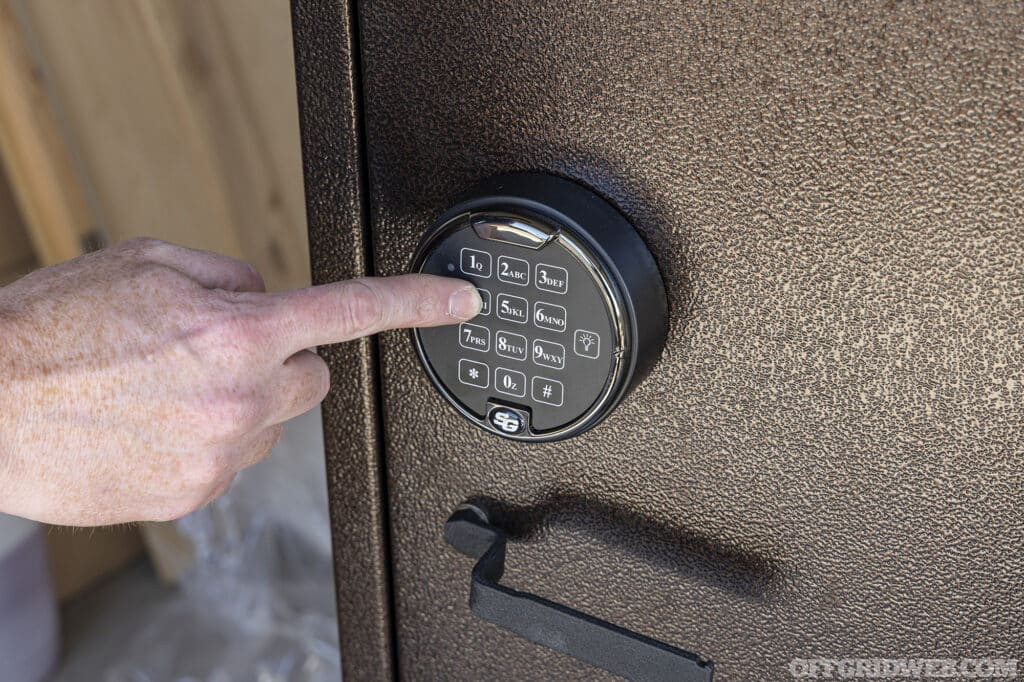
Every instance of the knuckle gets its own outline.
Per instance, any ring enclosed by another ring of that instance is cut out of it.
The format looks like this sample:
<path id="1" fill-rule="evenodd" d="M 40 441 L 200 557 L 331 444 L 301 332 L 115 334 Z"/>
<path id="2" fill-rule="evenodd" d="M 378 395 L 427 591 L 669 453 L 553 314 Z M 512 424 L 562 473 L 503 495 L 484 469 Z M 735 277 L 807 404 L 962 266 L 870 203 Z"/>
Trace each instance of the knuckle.
<path id="1" fill-rule="evenodd" d="M 314 391 L 312 403 L 317 404 L 324 400 L 331 388 L 331 376 L 330 371 L 326 363 L 321 358 L 316 375 L 316 387 Z"/>
<path id="2" fill-rule="evenodd" d="M 301 384 L 296 389 L 296 402 L 298 407 L 303 407 L 307 409 L 321 402 L 327 394 L 330 388 L 330 372 L 325 362 L 319 357 L 314 355 L 310 365 L 309 371 L 302 373 Z"/>
<path id="3" fill-rule="evenodd" d="M 157 523 L 175 521 L 187 515 L 196 509 L 191 503 L 191 499 L 183 499 L 172 502 L 168 502 L 157 505 L 146 515 L 146 521 Z"/>
<path id="4" fill-rule="evenodd" d="M 176 514 L 177 509 L 170 505 L 161 505 L 150 512 L 143 520 L 152 523 L 163 523 L 175 521 L 186 514 Z"/>
<path id="5" fill-rule="evenodd" d="M 177 294 L 182 295 L 194 292 L 199 289 L 193 281 L 181 272 L 171 267 L 153 261 L 145 261 L 136 265 L 137 281 L 140 286 L 146 289 L 154 289 L 153 293 L 164 296 Z"/>
<path id="6" fill-rule="evenodd" d="M 207 482 L 194 488 L 190 493 L 178 500 L 167 509 L 167 520 L 174 520 L 179 519 L 204 507 L 225 493 L 229 488 L 234 479 L 234 475 L 225 475 L 219 479 Z"/>
<path id="7" fill-rule="evenodd" d="M 197 509 L 202 507 L 223 495 L 230 487 L 235 477 L 234 474 L 229 474 L 216 481 L 211 483 L 200 495 L 195 508 Z"/>
<path id="8" fill-rule="evenodd" d="M 214 327 L 214 333 L 218 341 L 227 347 L 235 347 L 243 349 L 251 348 L 258 345 L 262 338 L 258 324 L 252 317 L 241 314 L 232 314 L 220 317 Z"/>
<path id="9" fill-rule="evenodd" d="M 199 347 L 214 355 L 223 356 L 226 362 L 235 357 L 248 361 L 260 348 L 265 339 L 260 327 L 260 321 L 256 315 L 236 310 L 225 310 L 223 306 L 211 304 L 194 331 L 193 336 Z"/>
<path id="10" fill-rule="evenodd" d="M 253 264 L 243 261 L 244 266 L 247 271 L 248 288 L 254 291 L 263 292 L 267 291 L 265 281 L 262 275 L 259 271 Z"/>
<path id="11" fill-rule="evenodd" d="M 166 242 L 150 237 L 134 237 L 121 243 L 120 246 L 123 250 L 140 255 L 148 255 L 161 250 L 168 245 Z"/>
<path id="12" fill-rule="evenodd" d="M 277 445 L 280 441 L 283 435 L 284 429 L 283 425 L 278 424 L 268 428 L 264 438 L 257 449 L 256 453 L 258 457 L 257 461 L 266 457 Z"/>
<path id="13" fill-rule="evenodd" d="M 256 400 L 252 398 L 228 401 L 222 409 L 222 421 L 229 435 L 241 435 L 251 432 L 260 424 L 262 415 L 260 406 Z"/>
<path id="14" fill-rule="evenodd" d="M 245 452 L 240 453 L 240 460 L 237 464 L 237 468 L 239 469 L 251 466 L 265 459 L 274 449 L 280 441 L 284 430 L 282 425 L 274 425 L 264 430 L 257 439 L 253 441 Z"/>
<path id="15" fill-rule="evenodd" d="M 228 473 L 228 467 L 222 455 L 214 449 L 210 449 L 198 453 L 186 464 L 187 470 L 185 480 L 188 490 L 194 495 L 196 491 L 204 491 L 208 489 Z"/>
<path id="16" fill-rule="evenodd" d="M 205 433 L 216 441 L 220 441 L 236 438 L 251 432 L 259 425 L 262 419 L 262 406 L 254 395 L 233 392 L 212 401 L 203 407 L 200 417 L 205 426 Z"/>
<path id="17" fill-rule="evenodd" d="M 385 309 L 378 293 L 372 286 L 361 280 L 353 280 L 343 300 L 340 314 L 345 325 L 354 333 L 360 333 L 378 327 L 383 321 Z"/>
<path id="18" fill-rule="evenodd" d="M 212 486 L 214 487 L 209 491 L 200 506 L 203 506 L 225 494 L 230 488 L 234 480 L 234 475 L 232 475 Z"/>
<path id="19" fill-rule="evenodd" d="M 426 296 L 418 293 L 415 305 L 415 324 L 419 324 L 431 322 L 439 318 L 447 315 L 447 310 L 436 297 Z"/>

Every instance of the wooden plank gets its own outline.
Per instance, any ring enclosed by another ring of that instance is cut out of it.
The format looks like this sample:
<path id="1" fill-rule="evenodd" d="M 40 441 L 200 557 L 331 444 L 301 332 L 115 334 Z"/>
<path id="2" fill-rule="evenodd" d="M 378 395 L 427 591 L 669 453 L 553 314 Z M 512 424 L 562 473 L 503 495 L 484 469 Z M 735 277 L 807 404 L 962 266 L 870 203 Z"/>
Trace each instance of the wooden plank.
<path id="1" fill-rule="evenodd" d="M 33 255 L 25 259 L 14 261 L 7 265 L 0 266 L 0 287 L 4 286 L 37 269 L 38 265 Z"/>
<path id="2" fill-rule="evenodd" d="M 221 15 L 225 42 L 235 52 L 236 80 L 243 85 L 248 95 L 249 110 L 258 113 L 253 126 L 261 143 L 266 146 L 266 167 L 273 172 L 273 185 L 280 198 L 282 224 L 286 229 L 276 243 L 288 253 L 284 258 L 288 264 L 288 286 L 306 286 L 310 281 L 307 228 L 293 47 L 290 3 L 285 0 L 263 0 L 253 12 L 250 0 L 223 0 L 211 4 Z M 266 191 L 267 206 L 273 205 L 274 192 Z"/>
<path id="3" fill-rule="evenodd" d="M 10 0 L 0 0 L 0 135 L 0 157 L 37 254 L 44 264 L 59 262 L 80 255 L 84 237 L 90 232 L 90 215 L 40 75 L 22 36 L 22 32 Z"/>
<path id="4" fill-rule="evenodd" d="M 114 571 L 143 556 L 143 548 L 138 529 L 132 526 L 112 526 L 89 529 L 69 528 L 50 526 L 48 536 L 52 571 L 58 596 L 62 600 L 70 598 L 93 585 Z"/>
<path id="5" fill-rule="evenodd" d="M 144 235 L 238 256 L 242 254 L 241 241 L 232 227 L 223 181 L 200 131 L 199 122 L 165 47 L 149 1 L 98 0 L 82 3 L 59 0 L 34 0 L 21 4 L 40 45 L 83 165 L 93 185 L 104 226 L 113 241 Z"/>
<path id="6" fill-rule="evenodd" d="M 242 235 L 243 255 L 261 270 L 271 289 L 306 285 L 309 280 L 298 122 L 288 4 L 282 0 L 232 0 L 213 3 L 153 3 L 157 23 L 185 87 L 187 99 L 197 111 L 202 129 L 224 182 L 235 229 Z"/>
<path id="7" fill-rule="evenodd" d="M 0 172 L 0 287 L 35 268 L 36 262 L 33 246 L 22 220 L 11 189 L 4 173 Z"/>
<path id="8" fill-rule="evenodd" d="M 58 0 L 34 0 L 24 5 L 41 43 L 83 161 L 96 188 L 105 227 L 114 241 L 142 234 L 245 258 L 260 268 L 272 289 L 308 283 L 308 266 L 287 0 L 257 0 L 227 3 L 183 3 L 164 0 L 97 0 L 87 3 L 69 3 Z"/>

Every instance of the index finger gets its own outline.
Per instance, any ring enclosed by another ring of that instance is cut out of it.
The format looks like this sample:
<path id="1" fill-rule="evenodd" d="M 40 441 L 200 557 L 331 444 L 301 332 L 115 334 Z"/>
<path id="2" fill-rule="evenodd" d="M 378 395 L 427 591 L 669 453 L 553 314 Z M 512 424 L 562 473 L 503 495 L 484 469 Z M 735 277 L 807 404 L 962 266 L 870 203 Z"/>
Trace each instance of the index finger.
<path id="1" fill-rule="evenodd" d="M 267 318 L 268 332 L 274 339 L 273 345 L 290 354 L 306 348 L 346 341 L 394 328 L 436 326 L 456 323 L 472 318 L 480 311 L 481 299 L 474 285 L 463 280 L 431 275 L 412 274 L 387 277 L 360 278 L 269 295 L 271 302 Z"/>

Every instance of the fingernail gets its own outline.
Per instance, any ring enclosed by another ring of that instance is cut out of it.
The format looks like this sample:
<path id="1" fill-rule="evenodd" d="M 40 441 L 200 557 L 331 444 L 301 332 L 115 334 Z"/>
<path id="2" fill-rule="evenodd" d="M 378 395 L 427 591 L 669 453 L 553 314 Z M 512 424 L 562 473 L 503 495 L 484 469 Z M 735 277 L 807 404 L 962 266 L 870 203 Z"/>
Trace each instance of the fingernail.
<path id="1" fill-rule="evenodd" d="M 472 286 L 467 286 L 451 294 L 448 304 L 448 312 L 449 316 L 461 320 L 467 320 L 476 316 L 481 310 L 482 302 L 479 294 L 476 288 Z"/>

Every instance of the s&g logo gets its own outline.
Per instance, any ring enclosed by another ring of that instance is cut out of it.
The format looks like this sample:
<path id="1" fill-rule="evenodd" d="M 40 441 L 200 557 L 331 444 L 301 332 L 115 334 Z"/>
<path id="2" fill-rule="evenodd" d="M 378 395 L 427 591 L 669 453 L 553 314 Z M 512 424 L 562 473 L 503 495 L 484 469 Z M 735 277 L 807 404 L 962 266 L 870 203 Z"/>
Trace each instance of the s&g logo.
<path id="1" fill-rule="evenodd" d="M 505 408 L 494 408 L 490 413 L 488 417 L 490 423 L 498 430 L 505 434 L 514 435 L 521 433 L 525 428 L 525 420 L 515 411 Z"/>

